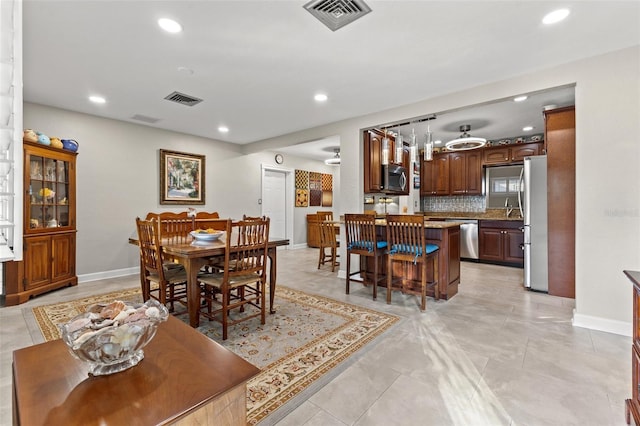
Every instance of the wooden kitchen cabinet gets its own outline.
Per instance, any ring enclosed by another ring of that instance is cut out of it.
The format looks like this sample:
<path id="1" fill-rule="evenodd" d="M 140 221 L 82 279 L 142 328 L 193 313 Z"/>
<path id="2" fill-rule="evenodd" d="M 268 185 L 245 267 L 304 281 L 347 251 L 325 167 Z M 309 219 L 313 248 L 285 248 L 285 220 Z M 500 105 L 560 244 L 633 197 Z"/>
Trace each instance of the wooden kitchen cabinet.
<path id="1" fill-rule="evenodd" d="M 384 181 L 382 161 L 382 140 L 385 136 L 385 132 L 375 129 L 364 131 L 363 138 L 363 144 L 364 160 L 363 164 L 364 178 L 364 193 L 387 193 L 384 185 Z M 393 135 L 387 134 L 389 141 L 389 164 L 400 164 L 408 170 L 410 170 L 410 155 L 407 144 L 404 144 L 402 160 L 395 158 L 395 139 Z M 409 189 L 411 185 L 407 182 L 406 191 L 401 193 L 397 192 L 388 192 L 389 194 L 400 195 L 409 195 Z"/>
<path id="2" fill-rule="evenodd" d="M 534 143 L 529 143 L 509 145 L 503 145 L 492 147 L 483 148 L 483 154 L 482 165 L 488 165 L 508 164 L 517 163 L 522 163 L 525 157 L 530 156 L 541 155 L 543 152 L 543 142 L 532 142 Z"/>
<path id="3" fill-rule="evenodd" d="M 480 260 L 493 263 L 524 267 L 524 253 L 523 249 L 524 239 L 524 235 L 522 231 L 523 221 L 491 220 L 481 220 L 479 223 L 479 256 Z"/>
<path id="4" fill-rule="evenodd" d="M 482 158 L 481 151 L 476 150 L 474 151 L 466 151 L 449 153 L 450 173 L 449 177 L 450 195 L 482 195 Z"/>
<path id="5" fill-rule="evenodd" d="M 364 159 L 363 165 L 364 173 L 364 193 L 371 193 L 382 192 L 383 188 L 382 161 L 382 140 L 384 136 L 383 134 L 375 130 L 364 131 L 363 137 L 364 147 L 363 145 Z"/>
<path id="6" fill-rule="evenodd" d="M 432 161 L 422 161 L 420 170 L 421 174 L 421 182 L 420 195 L 449 195 L 450 191 L 450 169 L 449 154 L 443 153 L 445 154 L 435 154 Z"/>
<path id="7" fill-rule="evenodd" d="M 4 270 L 4 280 L 6 288 L 6 305 L 14 305 L 27 301 L 30 297 L 62 287 L 77 285 L 77 278 L 75 268 L 76 215 L 75 166 L 77 153 L 38 144 L 24 142 L 24 199 L 23 260 L 19 262 L 6 262 Z"/>
<path id="8" fill-rule="evenodd" d="M 631 355 L 632 369 L 631 384 L 632 398 L 626 400 L 626 408 L 625 412 L 627 425 L 633 417 L 634 424 L 640 425 L 640 271 L 624 271 L 625 275 L 630 279 L 633 284 L 633 299 L 632 344 Z"/>

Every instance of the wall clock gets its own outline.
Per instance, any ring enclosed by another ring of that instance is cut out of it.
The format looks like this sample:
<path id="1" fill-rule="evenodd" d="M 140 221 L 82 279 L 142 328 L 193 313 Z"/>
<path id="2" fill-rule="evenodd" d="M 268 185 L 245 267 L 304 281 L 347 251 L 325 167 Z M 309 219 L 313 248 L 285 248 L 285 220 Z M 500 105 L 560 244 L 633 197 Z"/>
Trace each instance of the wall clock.
<path id="1" fill-rule="evenodd" d="M 275 157 L 275 162 L 278 164 L 282 164 L 284 159 L 282 154 L 276 154 Z"/>

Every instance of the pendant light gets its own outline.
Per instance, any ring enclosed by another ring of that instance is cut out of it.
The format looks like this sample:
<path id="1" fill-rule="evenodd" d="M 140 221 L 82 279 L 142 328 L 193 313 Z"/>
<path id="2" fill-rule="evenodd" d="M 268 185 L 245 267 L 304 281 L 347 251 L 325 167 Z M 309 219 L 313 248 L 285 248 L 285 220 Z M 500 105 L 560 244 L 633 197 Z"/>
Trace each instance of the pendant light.
<path id="1" fill-rule="evenodd" d="M 410 138 L 410 162 L 413 164 L 417 163 L 417 153 L 418 149 L 416 139 L 415 130 L 416 129 L 412 128 L 412 132 Z"/>
<path id="2" fill-rule="evenodd" d="M 395 163 L 400 164 L 404 163 L 403 162 L 403 156 L 404 152 L 403 145 L 403 137 L 401 133 L 399 127 L 398 130 L 395 143 Z"/>
<path id="3" fill-rule="evenodd" d="M 383 136 L 382 143 L 382 153 L 381 164 L 384 165 L 388 165 L 389 163 L 389 154 L 390 148 L 389 146 L 390 142 L 388 137 L 387 136 L 387 131 L 385 128 L 384 138 Z"/>
<path id="4" fill-rule="evenodd" d="M 432 132 L 430 132 L 430 126 L 428 126 L 427 129 L 425 141 L 424 146 L 424 160 L 427 161 L 432 161 L 433 159 L 433 147 Z"/>
<path id="5" fill-rule="evenodd" d="M 446 143 L 446 147 L 448 150 L 457 151 L 468 150 L 483 147 L 486 143 L 486 139 L 472 136 L 468 133 L 471 128 L 469 124 L 459 126 L 462 133 L 459 138 L 450 141 Z"/>

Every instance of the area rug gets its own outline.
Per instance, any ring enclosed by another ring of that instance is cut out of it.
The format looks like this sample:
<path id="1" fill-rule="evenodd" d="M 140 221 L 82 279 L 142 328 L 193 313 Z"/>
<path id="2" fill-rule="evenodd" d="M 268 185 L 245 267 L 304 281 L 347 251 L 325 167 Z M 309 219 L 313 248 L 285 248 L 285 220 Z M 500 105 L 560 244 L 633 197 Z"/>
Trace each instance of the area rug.
<path id="1" fill-rule="evenodd" d="M 229 339 L 223 342 L 221 338 L 221 324 L 203 320 L 198 330 L 261 369 L 261 373 L 247 383 L 247 424 L 254 425 L 261 421 L 271 423 L 277 418 L 281 418 L 298 405 L 302 396 L 306 397 L 338 372 L 347 363 L 347 359 L 394 325 L 400 319 L 395 316 L 280 286 L 276 292 L 276 314 L 267 315 L 267 323 L 262 326 L 257 318 L 229 327 Z M 38 307 L 31 309 L 37 324 L 46 341 L 59 338 L 58 325 L 83 312 L 92 304 L 117 300 L 141 301 L 139 289 L 131 289 Z M 178 315 L 183 321 L 188 322 L 188 316 Z M 277 414 L 267 417 L 278 410 Z"/>

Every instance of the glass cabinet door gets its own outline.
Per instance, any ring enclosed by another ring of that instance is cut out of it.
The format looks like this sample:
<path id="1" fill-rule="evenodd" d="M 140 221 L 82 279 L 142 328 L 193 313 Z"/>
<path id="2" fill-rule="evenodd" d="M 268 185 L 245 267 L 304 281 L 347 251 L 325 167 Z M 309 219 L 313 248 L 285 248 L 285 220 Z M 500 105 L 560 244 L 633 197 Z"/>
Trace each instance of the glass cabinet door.
<path id="1" fill-rule="evenodd" d="M 29 230 L 51 228 L 66 227 L 70 226 L 69 219 L 69 162 L 40 156 L 31 155 L 29 162 L 30 171 L 29 198 Z"/>

